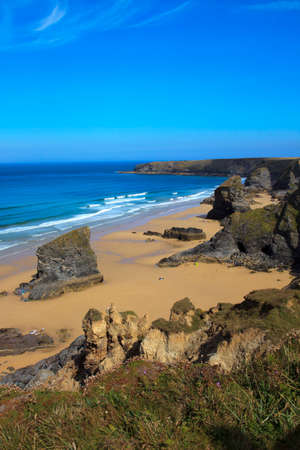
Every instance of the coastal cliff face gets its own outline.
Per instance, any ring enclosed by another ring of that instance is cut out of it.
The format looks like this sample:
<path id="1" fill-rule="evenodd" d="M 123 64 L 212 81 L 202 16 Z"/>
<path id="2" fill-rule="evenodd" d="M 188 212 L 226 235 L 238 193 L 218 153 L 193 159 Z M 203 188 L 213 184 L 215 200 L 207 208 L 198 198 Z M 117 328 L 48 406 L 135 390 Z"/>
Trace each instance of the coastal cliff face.
<path id="1" fill-rule="evenodd" d="M 180 161 L 158 162 L 152 162 L 144 164 L 140 164 L 135 167 L 134 172 L 138 174 L 178 174 L 189 175 L 212 176 L 217 176 L 224 177 L 234 175 L 239 175 L 242 177 L 246 177 L 253 171 L 261 167 L 265 167 L 269 170 L 273 184 L 278 179 L 282 172 L 288 169 L 289 165 L 296 160 L 293 158 L 238 158 L 236 159 L 219 159 L 192 161 Z"/>

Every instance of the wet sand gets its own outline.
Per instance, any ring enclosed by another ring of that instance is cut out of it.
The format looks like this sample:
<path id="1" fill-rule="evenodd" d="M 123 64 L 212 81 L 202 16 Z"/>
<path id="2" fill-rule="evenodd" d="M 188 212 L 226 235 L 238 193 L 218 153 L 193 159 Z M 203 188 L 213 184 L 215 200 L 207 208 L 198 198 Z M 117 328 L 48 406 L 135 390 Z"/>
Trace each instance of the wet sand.
<path id="1" fill-rule="evenodd" d="M 30 279 L 35 270 L 36 258 L 32 256 L 16 262 L 0 265 L 0 291 L 7 290 L 10 294 L 6 297 L 0 297 L 1 314 L 0 319 L 0 328 L 18 327 L 22 332 L 45 328 L 46 332 L 56 340 L 56 349 L 0 358 L 0 374 L 9 366 L 17 368 L 32 364 L 65 348 L 73 339 L 82 334 L 81 323 L 84 316 L 91 307 L 103 310 L 113 302 L 120 311 L 132 310 L 141 315 L 148 311 L 152 320 L 159 317 L 168 318 L 169 311 L 174 302 L 184 297 L 188 296 L 198 308 L 207 309 L 221 302 L 239 303 L 246 294 L 255 289 L 272 288 L 283 288 L 292 278 L 288 272 L 253 273 L 244 267 L 231 267 L 221 264 L 190 263 L 174 268 L 160 268 L 155 265 L 160 259 L 174 253 L 197 245 L 197 241 L 184 243 L 176 240 L 166 240 L 155 236 L 153 241 L 147 241 L 148 237 L 142 234 L 148 230 L 162 232 L 167 228 L 174 226 L 203 228 L 209 239 L 221 228 L 219 222 L 204 219 L 211 206 L 203 205 L 176 214 L 157 218 L 144 225 L 126 231 L 114 232 L 98 238 L 92 243 L 98 257 L 99 267 L 105 278 L 104 283 L 80 292 L 66 294 L 60 298 L 44 301 L 25 303 L 11 293 L 19 283 Z M 67 329 L 71 335 L 65 343 L 59 342 L 57 332 L 62 329 Z M 260 207 L 270 203 L 270 197 L 263 195 L 258 198 L 254 207 Z"/>

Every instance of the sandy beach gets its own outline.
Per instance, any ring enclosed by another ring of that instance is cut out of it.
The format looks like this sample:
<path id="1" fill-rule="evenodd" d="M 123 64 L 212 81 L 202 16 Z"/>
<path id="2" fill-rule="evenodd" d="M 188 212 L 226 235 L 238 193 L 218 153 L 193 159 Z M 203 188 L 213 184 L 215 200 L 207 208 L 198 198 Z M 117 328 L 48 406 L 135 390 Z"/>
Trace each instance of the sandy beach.
<path id="1" fill-rule="evenodd" d="M 210 239 L 221 227 L 219 222 L 204 219 L 211 206 L 202 205 L 187 209 L 183 212 L 154 219 L 144 225 L 125 231 L 114 232 L 95 239 L 92 244 L 98 258 L 98 263 L 105 280 L 103 284 L 77 293 L 69 293 L 59 298 L 45 301 L 25 303 L 11 293 L 20 282 L 28 281 L 35 272 L 36 259 L 32 248 L 32 256 L 14 262 L 0 265 L 0 291 L 7 290 L 10 295 L 0 298 L 1 309 L 0 328 L 18 328 L 23 332 L 44 328 L 49 335 L 55 339 L 55 348 L 21 355 L 0 358 L 0 374 L 5 372 L 7 367 L 19 368 L 36 362 L 65 348 L 73 339 L 82 334 L 81 323 L 84 316 L 90 308 L 104 309 L 113 302 L 120 311 L 133 310 L 140 315 L 148 312 L 151 319 L 162 317 L 168 318 L 170 308 L 174 302 L 188 296 L 198 308 L 207 309 L 221 302 L 237 303 L 241 301 L 244 295 L 255 289 L 272 288 L 283 288 L 293 277 L 287 272 L 254 273 L 243 267 L 231 267 L 221 264 L 187 264 L 174 268 L 160 268 L 155 265 L 160 259 L 187 248 L 193 247 L 197 242 L 183 242 L 155 237 L 153 242 L 142 234 L 148 230 L 161 232 L 173 226 L 202 228 Z M 262 194 L 256 201 L 255 208 L 271 203 L 270 197 Z M 59 341 L 59 331 L 63 329 L 68 331 L 68 339 L 64 342 Z"/>

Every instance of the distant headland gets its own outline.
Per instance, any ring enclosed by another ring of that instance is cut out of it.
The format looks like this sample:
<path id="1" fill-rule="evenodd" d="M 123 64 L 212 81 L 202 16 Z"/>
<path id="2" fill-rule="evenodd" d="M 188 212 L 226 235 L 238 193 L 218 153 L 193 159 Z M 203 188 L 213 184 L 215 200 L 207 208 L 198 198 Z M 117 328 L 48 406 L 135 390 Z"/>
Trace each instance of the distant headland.
<path id="1" fill-rule="evenodd" d="M 232 175 L 239 175 L 243 177 L 246 177 L 254 170 L 261 167 L 266 167 L 269 169 L 272 179 L 275 179 L 295 161 L 300 159 L 288 157 L 286 158 L 245 158 L 223 159 L 197 160 L 155 162 L 151 162 L 137 165 L 131 173 L 155 175 L 161 174 L 182 175 L 215 176 L 226 177 Z"/>

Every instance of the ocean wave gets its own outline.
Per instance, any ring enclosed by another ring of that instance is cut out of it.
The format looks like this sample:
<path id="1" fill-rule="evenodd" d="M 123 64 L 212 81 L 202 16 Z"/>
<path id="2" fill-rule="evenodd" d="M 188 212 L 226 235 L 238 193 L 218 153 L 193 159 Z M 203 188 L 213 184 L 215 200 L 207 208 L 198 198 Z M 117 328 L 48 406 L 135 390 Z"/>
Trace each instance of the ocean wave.
<path id="1" fill-rule="evenodd" d="M 0 230 L 0 234 L 18 233 L 23 232 L 29 231 L 37 229 L 54 227 L 59 227 L 60 225 L 64 225 L 69 223 L 86 221 L 92 218 L 105 213 L 113 210 L 122 206 L 117 206 L 109 208 L 105 208 L 94 213 L 86 214 L 80 214 L 70 218 L 47 222 L 40 223 L 42 224 L 19 227 L 13 227 Z"/>
<path id="2" fill-rule="evenodd" d="M 149 192 L 142 192 L 144 193 L 129 194 L 128 195 L 129 198 L 132 197 L 146 196 L 148 193 Z"/>
<path id="3" fill-rule="evenodd" d="M 20 244 L 17 243 L 9 243 L 1 244 L 0 242 L 0 251 L 2 251 L 16 246 Z"/>
<path id="4" fill-rule="evenodd" d="M 142 201 L 147 199 L 144 197 L 139 197 L 137 198 L 130 198 L 118 199 L 110 201 L 105 201 L 106 205 L 122 203 L 124 204 L 135 201 Z"/>

